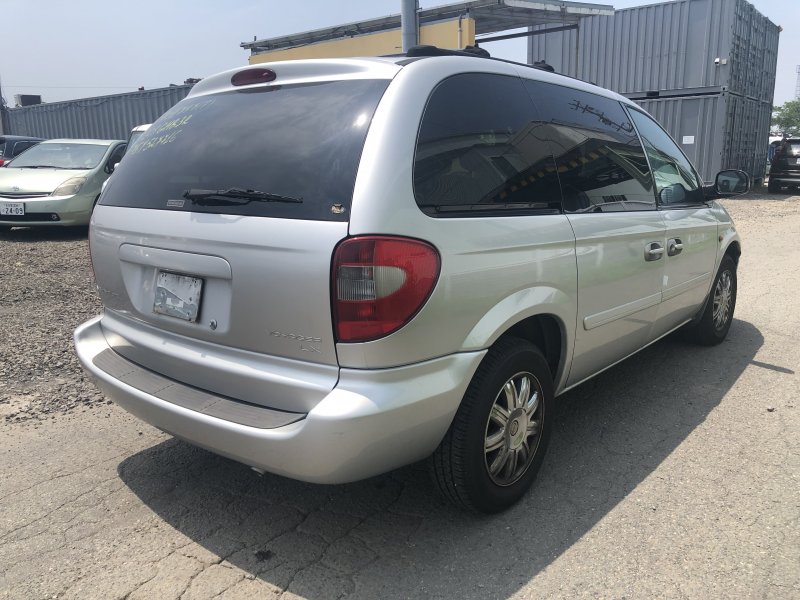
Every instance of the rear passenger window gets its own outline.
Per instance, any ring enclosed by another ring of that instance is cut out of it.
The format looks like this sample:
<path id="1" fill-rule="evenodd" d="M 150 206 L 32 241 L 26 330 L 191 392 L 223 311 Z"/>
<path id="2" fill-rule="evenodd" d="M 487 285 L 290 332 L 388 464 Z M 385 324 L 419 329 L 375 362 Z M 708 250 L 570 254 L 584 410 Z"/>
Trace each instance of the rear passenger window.
<path id="1" fill-rule="evenodd" d="M 614 100 L 576 89 L 527 79 L 525 84 L 545 121 L 547 136 L 551 142 L 563 193 L 564 209 L 568 212 L 598 212 L 654 210 L 656 206 L 652 180 L 645 154 L 630 120 L 620 104 Z"/>
<path id="2" fill-rule="evenodd" d="M 492 213 L 560 212 L 560 193 L 555 165 L 548 145 L 543 138 L 542 123 L 520 79 L 508 76 L 484 74 L 461 74 L 443 81 L 432 93 L 423 116 L 415 152 L 414 173 L 414 191 L 417 203 L 425 213 L 435 217 L 462 216 L 472 213 L 482 216 Z"/>

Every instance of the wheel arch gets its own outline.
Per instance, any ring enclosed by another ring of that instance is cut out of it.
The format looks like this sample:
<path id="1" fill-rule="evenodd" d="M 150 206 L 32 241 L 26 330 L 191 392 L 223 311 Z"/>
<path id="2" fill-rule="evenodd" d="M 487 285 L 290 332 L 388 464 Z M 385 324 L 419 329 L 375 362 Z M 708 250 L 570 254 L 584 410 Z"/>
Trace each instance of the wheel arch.
<path id="1" fill-rule="evenodd" d="M 738 266 L 739 259 L 741 255 L 741 245 L 737 240 L 733 240 L 727 247 L 723 255 L 730 255 L 731 257 Z"/>
<path id="2" fill-rule="evenodd" d="M 554 387 L 558 393 L 568 371 L 572 351 L 577 310 L 575 290 L 563 290 L 547 286 L 538 286 L 519 291 L 507 297 L 489 310 L 467 335 L 462 350 L 473 350 L 490 348 L 502 338 L 516 337 L 530 341 L 539 348 L 545 357 L 552 375 Z"/>
<path id="3" fill-rule="evenodd" d="M 564 362 L 563 352 L 565 347 L 564 338 L 565 333 L 563 323 L 554 314 L 541 313 L 524 318 L 513 325 L 502 334 L 499 339 L 514 337 L 523 339 L 530 342 L 539 348 L 546 360 L 551 373 L 554 385 L 560 375 L 559 370 Z"/>

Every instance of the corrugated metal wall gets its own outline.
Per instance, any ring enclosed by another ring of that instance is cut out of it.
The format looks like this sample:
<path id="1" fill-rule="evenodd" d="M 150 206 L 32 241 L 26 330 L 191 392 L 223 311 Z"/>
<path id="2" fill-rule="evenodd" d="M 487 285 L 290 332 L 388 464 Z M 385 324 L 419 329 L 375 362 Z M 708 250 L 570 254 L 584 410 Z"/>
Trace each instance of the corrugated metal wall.
<path id="1" fill-rule="evenodd" d="M 695 165 L 706 182 L 711 183 L 716 173 L 721 170 L 730 168 L 743 170 L 759 181 L 765 176 L 768 136 L 771 113 L 771 104 L 741 97 L 733 94 L 719 94 L 719 95 L 636 100 L 636 102 L 657 119 L 672 136 Z"/>
<path id="2" fill-rule="evenodd" d="M 531 36 L 528 48 L 529 62 L 544 60 L 555 67 L 557 71 L 625 94 L 644 93 L 662 90 L 714 88 L 765 101 L 772 101 L 776 72 L 779 29 L 745 0 L 679 0 L 671 2 L 619 10 L 612 16 L 597 16 L 581 19 L 578 30 Z"/>
<path id="3" fill-rule="evenodd" d="M 134 126 L 152 122 L 189 94 L 192 86 L 183 85 L 145 91 L 45 104 L 8 110 L 8 134 L 27 135 L 49 138 L 126 139 Z"/>

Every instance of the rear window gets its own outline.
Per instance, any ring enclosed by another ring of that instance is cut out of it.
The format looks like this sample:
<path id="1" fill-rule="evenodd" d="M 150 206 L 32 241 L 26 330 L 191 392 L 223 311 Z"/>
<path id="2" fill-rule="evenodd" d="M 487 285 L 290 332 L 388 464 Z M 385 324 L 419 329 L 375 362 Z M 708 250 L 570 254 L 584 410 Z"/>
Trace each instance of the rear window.
<path id="1" fill-rule="evenodd" d="M 231 91 L 209 96 L 185 99 L 165 114 L 132 145 L 103 194 L 101 204 L 113 206 L 314 220 L 348 220 L 355 179 L 367 131 L 375 109 L 389 82 L 385 80 L 348 80 Z M 271 201 L 249 198 L 209 198 L 200 204 L 185 197 L 199 191 L 229 190 L 234 189 L 269 193 Z M 279 198 L 303 200 L 299 202 L 281 202 Z"/>
<path id="2" fill-rule="evenodd" d="M 0 157 L 4 156 L 4 154 L 6 143 L 5 141 L 0 141 Z"/>

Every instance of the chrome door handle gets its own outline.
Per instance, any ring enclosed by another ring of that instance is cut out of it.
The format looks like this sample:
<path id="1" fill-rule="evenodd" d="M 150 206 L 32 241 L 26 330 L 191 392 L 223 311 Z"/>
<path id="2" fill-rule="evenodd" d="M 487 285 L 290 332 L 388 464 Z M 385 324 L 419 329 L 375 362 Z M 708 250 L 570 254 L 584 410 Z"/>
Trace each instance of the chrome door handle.
<path id="1" fill-rule="evenodd" d="M 667 252 L 668 256 L 674 256 L 679 254 L 682 252 L 683 248 L 682 240 L 678 238 L 668 239 L 667 246 Z"/>
<path id="2" fill-rule="evenodd" d="M 664 252 L 663 246 L 658 242 L 651 242 L 646 245 L 644 255 L 645 261 L 653 261 L 661 259 Z"/>

